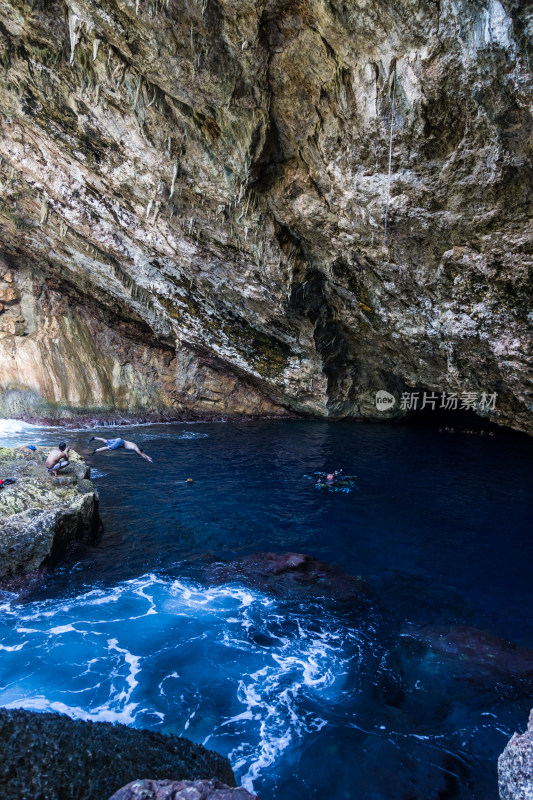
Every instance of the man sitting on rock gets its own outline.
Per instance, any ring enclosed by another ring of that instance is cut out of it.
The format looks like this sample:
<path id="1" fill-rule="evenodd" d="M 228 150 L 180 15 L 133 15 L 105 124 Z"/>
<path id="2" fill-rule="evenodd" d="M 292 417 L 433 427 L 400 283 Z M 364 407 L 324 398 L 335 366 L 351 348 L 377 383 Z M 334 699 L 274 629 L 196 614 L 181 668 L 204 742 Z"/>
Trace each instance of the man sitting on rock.
<path id="1" fill-rule="evenodd" d="M 147 455 L 136 443 L 122 439 L 122 438 L 107 439 L 92 436 L 88 441 L 90 444 L 93 440 L 97 441 L 104 442 L 106 446 L 94 449 L 92 454 L 106 450 L 117 450 L 122 448 L 133 451 L 152 464 L 152 458 Z"/>
<path id="2" fill-rule="evenodd" d="M 48 456 L 45 463 L 49 474 L 52 474 L 56 477 L 58 477 L 58 471 L 69 465 L 69 453 L 70 447 L 67 447 L 66 443 L 60 443 L 57 448 L 53 449 Z"/>

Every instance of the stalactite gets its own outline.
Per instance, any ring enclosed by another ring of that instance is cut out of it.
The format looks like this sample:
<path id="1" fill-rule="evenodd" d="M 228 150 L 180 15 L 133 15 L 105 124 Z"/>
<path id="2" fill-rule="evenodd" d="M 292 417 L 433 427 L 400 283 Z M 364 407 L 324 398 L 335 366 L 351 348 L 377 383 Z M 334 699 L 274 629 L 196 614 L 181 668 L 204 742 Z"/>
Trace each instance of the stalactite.
<path id="1" fill-rule="evenodd" d="M 172 198 L 174 194 L 176 180 L 178 175 L 179 166 L 179 162 L 180 161 L 176 160 L 174 166 L 171 185 L 170 193 L 169 198 Z"/>
<path id="2" fill-rule="evenodd" d="M 82 21 L 70 8 L 68 14 L 68 19 L 70 43 L 71 50 L 70 59 L 70 64 L 74 64 L 75 53 L 76 47 L 79 41 L 81 31 Z"/>
<path id="3" fill-rule="evenodd" d="M 49 210 L 48 201 L 45 199 L 43 199 L 41 204 L 40 217 L 40 223 L 42 224 L 47 224 Z"/>
<path id="4" fill-rule="evenodd" d="M 132 108 L 135 109 L 137 105 L 142 87 L 142 76 L 139 76 L 139 77 L 134 97 L 132 105 Z"/>
<path id="5" fill-rule="evenodd" d="M 153 95 L 152 100 L 148 103 L 147 108 L 150 108 L 155 102 L 157 98 L 157 89 L 158 88 L 154 87 L 154 91 Z"/>

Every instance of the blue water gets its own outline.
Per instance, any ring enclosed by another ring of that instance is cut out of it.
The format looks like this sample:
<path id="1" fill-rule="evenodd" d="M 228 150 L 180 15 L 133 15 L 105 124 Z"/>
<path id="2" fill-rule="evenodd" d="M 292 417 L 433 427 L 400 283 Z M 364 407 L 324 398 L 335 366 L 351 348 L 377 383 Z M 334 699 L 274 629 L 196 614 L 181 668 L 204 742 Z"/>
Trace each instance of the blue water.
<path id="1" fill-rule="evenodd" d="M 99 492 L 105 533 L 101 542 L 79 550 L 22 603 L 5 602 L 0 620 L 0 705 L 59 710 L 78 718 L 103 719 L 185 735 L 229 756 L 238 780 L 267 800 L 301 796 L 380 800 L 446 798 L 497 800 L 496 759 L 513 731 L 524 728 L 531 703 L 532 678 L 457 664 L 452 658 L 406 646 L 405 632 L 424 625 L 469 626 L 533 649 L 533 540 L 531 536 L 532 445 L 530 439 L 501 432 L 492 437 L 439 434 L 436 430 L 399 426 L 295 421 L 277 422 L 152 425 L 120 430 L 155 459 L 152 465 L 124 451 L 88 457 Z M 204 579 L 204 565 L 265 550 L 303 552 L 367 579 L 372 600 L 364 607 L 296 594 L 276 598 L 238 583 L 211 587 Z M 319 492 L 303 474 L 335 467 L 358 476 L 358 489 L 348 494 Z M 55 442 L 58 432 L 14 425 L 0 443 Z M 87 455 L 87 432 L 68 433 L 70 443 Z"/>

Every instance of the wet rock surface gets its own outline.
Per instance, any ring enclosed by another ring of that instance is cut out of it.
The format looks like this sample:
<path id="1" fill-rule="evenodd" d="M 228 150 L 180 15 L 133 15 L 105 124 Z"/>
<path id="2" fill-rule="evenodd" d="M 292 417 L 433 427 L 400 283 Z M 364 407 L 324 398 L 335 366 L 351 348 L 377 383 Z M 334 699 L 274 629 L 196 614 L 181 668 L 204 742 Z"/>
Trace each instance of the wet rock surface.
<path id="1" fill-rule="evenodd" d="M 125 726 L 74 720 L 59 714 L 0 709 L 0 794 L 4 800 L 20 800 L 24 798 L 42 798 L 48 800 L 104 800 L 130 781 L 132 775 L 159 780 L 170 779 L 176 781 L 201 779 L 207 776 L 217 778 L 230 786 L 236 785 L 228 760 L 216 753 L 180 737 L 132 729 Z"/>
<path id="2" fill-rule="evenodd" d="M 204 576 L 207 581 L 216 584 L 238 581 L 270 593 L 283 596 L 289 596 L 295 591 L 311 596 L 326 597 L 341 601 L 368 600 L 368 589 L 366 583 L 362 578 L 350 575 L 337 566 L 320 561 L 308 555 L 299 553 L 280 553 L 264 552 L 251 554 L 233 561 L 214 563 L 205 570 Z"/>
<path id="3" fill-rule="evenodd" d="M 3 265 L 0 270 L 0 413 L 46 412 L 52 403 L 68 411 L 128 409 L 272 414 L 285 409 L 324 416 L 389 417 L 398 414 L 401 391 L 433 392 L 453 392 L 480 405 L 483 393 L 497 393 L 496 404 L 479 409 L 495 421 L 531 432 L 531 163 L 533 127 L 530 59 L 533 15 L 526 0 L 346 2 L 310 0 L 168 2 L 128 0 L 103 6 L 95 1 L 28 3 L 23 0 L 1 0 L 0 174 Z M 380 416 L 372 400 L 380 388 L 396 395 L 396 405 Z"/>
<path id="4" fill-rule="evenodd" d="M 115 793 L 109 800 L 257 800 L 257 796 L 251 794 L 243 788 L 232 788 L 218 781 L 212 780 L 188 781 L 164 781 L 145 780 L 132 782 Z"/>
<path id="5" fill-rule="evenodd" d="M 533 710 L 530 714 L 527 730 L 521 735 L 515 732 L 498 760 L 498 779 L 500 800 L 533 800 Z"/>
<path id="6" fill-rule="evenodd" d="M 46 473 L 45 460 L 51 448 L 38 448 L 34 452 L 24 446 L 17 448 L 0 448 L 0 478 L 14 478 L 14 483 L 0 489 L 0 580 L 4 586 L 15 586 L 24 578 L 36 577 L 42 570 L 50 566 L 78 543 L 93 539 L 99 534 L 101 525 L 96 491 L 89 478 L 90 471 L 76 451 L 70 451 L 70 463 L 56 478 Z"/>

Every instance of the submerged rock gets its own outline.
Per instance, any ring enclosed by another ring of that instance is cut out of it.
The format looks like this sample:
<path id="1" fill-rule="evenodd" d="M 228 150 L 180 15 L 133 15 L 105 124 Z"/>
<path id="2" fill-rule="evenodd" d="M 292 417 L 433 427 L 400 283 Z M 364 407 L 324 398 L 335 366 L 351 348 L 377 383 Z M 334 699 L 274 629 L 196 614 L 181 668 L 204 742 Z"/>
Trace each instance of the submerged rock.
<path id="1" fill-rule="evenodd" d="M 47 473 L 45 461 L 51 448 L 38 448 L 34 452 L 24 446 L 14 449 L 0 447 L 0 477 L 16 479 L 14 483 L 0 490 L 0 581 L 5 585 L 14 585 L 24 576 L 35 576 L 46 567 L 51 565 L 77 543 L 92 539 L 98 534 L 101 524 L 98 512 L 98 500 L 96 491 L 89 478 L 90 471 L 76 451 L 70 451 L 70 465 L 55 478 Z"/>
<path id="2" fill-rule="evenodd" d="M 228 562 L 217 562 L 206 569 L 205 576 L 208 581 L 214 583 L 226 583 L 234 581 L 240 581 L 264 591 L 283 595 L 296 591 L 320 597 L 326 596 L 336 600 L 345 601 L 367 599 L 367 586 L 362 578 L 350 575 L 335 565 L 328 564 L 302 553 L 285 553 L 259 552 Z"/>
<path id="3" fill-rule="evenodd" d="M 235 786 L 235 780 L 229 763 L 226 758 L 186 739 L 104 722 L 75 721 L 64 715 L 52 713 L 37 713 L 19 709 L 14 710 L 0 709 L 0 795 L 3 800 L 39 799 L 48 800 L 104 800 L 125 785 L 135 775 L 154 779 L 191 780 L 214 777 L 231 786 Z"/>
<path id="4" fill-rule="evenodd" d="M 529 717 L 528 727 L 525 733 L 521 735 L 515 732 L 498 759 L 498 776 L 499 794 L 501 800 L 533 800 L 533 709 Z"/>
<path id="5" fill-rule="evenodd" d="M 216 780 L 180 781 L 168 781 L 141 780 L 132 782 L 115 793 L 109 800 L 258 800 L 258 798 L 242 788 L 232 788 Z"/>
<path id="6" fill-rule="evenodd" d="M 427 626 L 418 629 L 413 627 L 403 634 L 404 641 L 415 640 L 419 643 L 427 645 L 429 651 L 454 664 L 454 673 L 456 677 L 462 677 L 503 679 L 507 677 L 533 677 L 533 650 L 521 646 L 503 639 L 489 632 L 469 626 L 459 625 L 455 626 Z"/>

